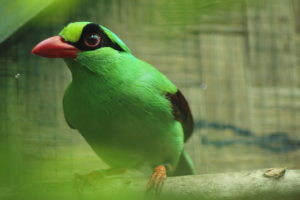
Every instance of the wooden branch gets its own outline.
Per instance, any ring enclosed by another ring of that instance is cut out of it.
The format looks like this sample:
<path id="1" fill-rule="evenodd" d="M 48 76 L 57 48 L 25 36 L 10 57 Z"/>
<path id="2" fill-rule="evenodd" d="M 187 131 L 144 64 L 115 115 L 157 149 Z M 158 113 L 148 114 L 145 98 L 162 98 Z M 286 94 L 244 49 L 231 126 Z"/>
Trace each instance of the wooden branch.
<path id="1" fill-rule="evenodd" d="M 208 199 L 221 200 L 227 199 L 234 200 L 242 200 L 246 199 L 257 200 L 275 200 L 300 199 L 300 171 L 280 169 L 275 169 L 271 170 L 259 170 L 247 172 L 232 173 L 214 174 L 181 177 L 175 178 L 170 178 L 165 185 L 164 192 L 169 193 L 175 193 L 181 197 L 185 196 L 192 199 L 199 199 L 204 200 Z"/>
<path id="2" fill-rule="evenodd" d="M 191 176 L 173 177 L 168 178 L 164 185 L 160 196 L 153 199 L 181 199 L 218 200 L 300 200 L 300 170 L 285 170 L 283 167 L 269 170 L 260 170 L 232 173 L 208 174 Z M 58 199 L 58 194 L 64 194 L 64 199 L 68 197 L 73 200 L 78 199 L 97 199 L 105 194 L 106 200 L 109 195 L 116 197 L 112 199 L 140 199 L 145 193 L 147 180 L 144 178 L 131 178 L 107 177 L 97 183 L 95 189 L 87 188 L 82 192 L 77 191 L 73 183 L 66 183 L 38 184 L 33 187 L 35 192 L 37 191 L 41 194 L 46 194 L 48 198 L 34 194 L 34 198 L 53 199 L 52 194 L 56 194 L 55 198 Z M 128 194 L 132 195 L 129 198 Z"/>

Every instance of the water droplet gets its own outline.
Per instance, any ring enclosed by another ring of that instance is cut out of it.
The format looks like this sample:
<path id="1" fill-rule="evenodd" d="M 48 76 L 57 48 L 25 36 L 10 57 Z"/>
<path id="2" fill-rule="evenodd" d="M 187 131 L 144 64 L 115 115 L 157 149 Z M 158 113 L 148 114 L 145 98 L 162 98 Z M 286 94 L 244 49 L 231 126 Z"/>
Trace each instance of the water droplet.
<path id="1" fill-rule="evenodd" d="M 20 79 L 21 78 L 21 74 L 20 73 L 16 73 L 14 77 L 16 78 L 14 79 Z"/>
<path id="2" fill-rule="evenodd" d="M 201 83 L 200 86 L 201 89 L 206 90 L 207 88 L 207 84 L 205 83 Z"/>

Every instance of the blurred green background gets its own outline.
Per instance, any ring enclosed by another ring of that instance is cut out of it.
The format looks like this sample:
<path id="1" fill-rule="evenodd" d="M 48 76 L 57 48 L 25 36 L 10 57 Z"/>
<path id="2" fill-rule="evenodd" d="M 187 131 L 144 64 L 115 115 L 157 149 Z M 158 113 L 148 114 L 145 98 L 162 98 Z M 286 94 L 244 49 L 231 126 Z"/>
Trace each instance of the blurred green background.
<path id="1" fill-rule="evenodd" d="M 45 1 L 29 0 L 0 0 L 0 173 L 0 196 L 6 196 L 18 186 L 33 180 L 37 182 L 58 182 L 72 180 L 75 173 L 87 173 L 93 170 L 107 167 L 93 152 L 77 131 L 69 129 L 63 117 L 62 106 L 62 97 L 65 88 L 70 79 L 70 73 L 61 59 L 46 59 L 29 54 L 32 47 L 43 39 L 57 34 L 66 23 L 74 21 L 91 21 L 104 25 L 117 34 L 133 51 L 134 55 L 152 64 L 169 77 L 183 92 L 190 103 L 196 123 L 195 133 L 185 146 L 194 160 L 198 173 L 213 173 L 276 167 L 300 168 L 300 62 L 299 58 L 300 26 L 300 0 L 152 0 L 73 0 L 61 1 L 49 0 Z"/>

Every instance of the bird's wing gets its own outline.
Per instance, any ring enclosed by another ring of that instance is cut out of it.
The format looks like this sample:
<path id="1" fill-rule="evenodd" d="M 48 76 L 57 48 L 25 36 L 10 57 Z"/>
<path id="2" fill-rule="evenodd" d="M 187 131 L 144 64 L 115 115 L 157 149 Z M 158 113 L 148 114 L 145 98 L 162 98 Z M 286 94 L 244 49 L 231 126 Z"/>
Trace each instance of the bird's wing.
<path id="1" fill-rule="evenodd" d="M 190 109 L 188 103 L 183 95 L 180 91 L 179 89 L 176 93 L 167 93 L 167 97 L 170 101 L 172 105 L 173 114 L 175 119 L 179 121 L 182 125 L 184 132 L 184 141 L 186 142 L 187 140 L 191 135 L 193 131 L 194 126 L 194 122 L 192 114 Z"/>
<path id="2" fill-rule="evenodd" d="M 144 62 L 143 63 L 139 63 L 139 66 L 142 66 L 143 72 L 141 78 L 146 82 L 156 89 L 157 91 L 166 96 L 166 98 L 170 101 L 172 108 L 174 118 L 180 122 L 183 128 L 184 132 L 184 141 L 186 142 L 187 140 L 191 135 L 193 131 L 194 126 L 194 122 L 192 114 L 187 101 L 181 92 L 166 76 L 150 65 Z"/>

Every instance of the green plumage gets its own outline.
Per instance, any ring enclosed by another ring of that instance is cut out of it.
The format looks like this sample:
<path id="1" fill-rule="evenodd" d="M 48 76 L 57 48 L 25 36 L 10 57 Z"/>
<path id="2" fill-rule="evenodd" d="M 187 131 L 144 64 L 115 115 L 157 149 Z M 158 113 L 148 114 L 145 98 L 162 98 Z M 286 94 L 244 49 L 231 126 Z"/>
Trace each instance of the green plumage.
<path id="1" fill-rule="evenodd" d="M 184 138 L 184 134 L 182 123 L 174 118 L 172 103 L 166 96 L 168 94 L 175 94 L 177 90 L 176 86 L 157 70 L 150 65 L 138 59 L 131 54 L 127 46 L 113 33 L 102 26 L 100 26 L 106 35 L 114 45 L 118 45 L 123 51 L 119 51 L 110 47 L 103 47 L 88 51 L 81 51 L 75 59 L 65 59 L 66 62 L 72 74 L 72 80 L 65 93 L 63 101 L 63 106 L 66 119 L 70 126 L 78 130 L 97 154 L 111 167 L 134 168 L 147 167 L 152 168 L 161 164 L 170 164 L 174 167 L 177 166 L 180 156 L 183 152 Z M 83 22 L 79 22 L 70 24 L 61 31 L 60 35 L 67 41 L 75 42 L 79 40 L 82 29 L 89 23 Z M 185 156 L 181 158 L 182 162 L 189 166 L 182 170 L 186 173 L 190 173 L 194 170 L 187 161 Z"/>

